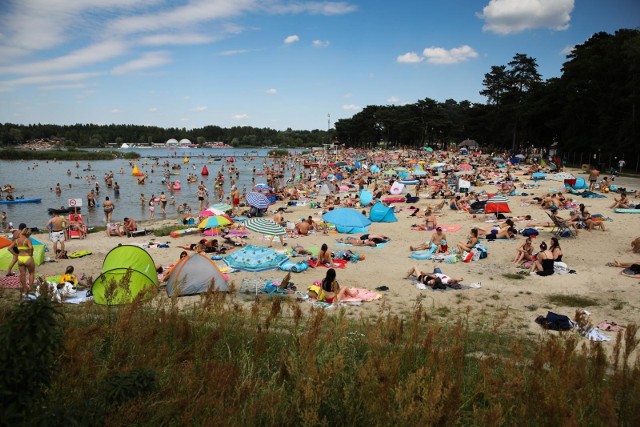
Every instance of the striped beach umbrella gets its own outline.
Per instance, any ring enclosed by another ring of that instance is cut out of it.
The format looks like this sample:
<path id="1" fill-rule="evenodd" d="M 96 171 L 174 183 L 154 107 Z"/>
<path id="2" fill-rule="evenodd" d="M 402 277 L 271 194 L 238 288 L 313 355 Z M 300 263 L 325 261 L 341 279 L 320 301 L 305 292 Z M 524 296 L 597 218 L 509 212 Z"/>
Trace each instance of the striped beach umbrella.
<path id="1" fill-rule="evenodd" d="M 488 200 L 485 206 L 485 213 L 511 213 L 509 206 L 508 207 L 509 200 L 506 196 L 499 194 L 494 196 Z"/>
<path id="2" fill-rule="evenodd" d="M 251 218 L 244 222 L 244 226 L 248 229 L 265 235 L 274 236 L 280 236 L 286 234 L 286 229 L 273 221 L 269 219 L 263 218 Z"/>
<path id="3" fill-rule="evenodd" d="M 266 209 L 270 206 L 270 202 L 268 198 L 264 195 L 260 193 L 256 192 L 251 192 L 246 195 L 246 200 L 249 205 L 254 207 L 258 209 Z"/>

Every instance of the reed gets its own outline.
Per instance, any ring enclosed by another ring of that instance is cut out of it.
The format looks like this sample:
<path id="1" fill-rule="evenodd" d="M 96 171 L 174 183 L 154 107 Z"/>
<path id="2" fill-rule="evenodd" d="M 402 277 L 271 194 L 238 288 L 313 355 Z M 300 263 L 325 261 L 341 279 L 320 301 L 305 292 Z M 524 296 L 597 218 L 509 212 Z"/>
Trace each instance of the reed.
<path id="1" fill-rule="evenodd" d="M 131 305 L 107 308 L 99 306 L 57 307 L 65 316 L 54 316 L 53 323 L 62 330 L 54 364 L 50 361 L 40 368 L 52 370 L 51 380 L 42 397 L 25 416 L 40 417 L 60 424 L 97 425 L 416 425 L 640 425 L 640 365 L 636 354 L 639 340 L 636 324 L 617 335 L 613 355 L 606 356 L 602 346 L 570 333 L 542 333 L 534 339 L 514 334 L 508 309 L 488 317 L 461 310 L 452 324 L 439 320 L 434 307 L 424 307 L 419 300 L 407 317 L 393 314 L 383 306 L 375 318 L 347 318 L 345 310 L 301 309 L 299 303 L 278 298 L 256 299 L 249 303 L 237 300 L 233 295 L 210 292 L 189 308 L 180 308 L 177 299 L 157 298 L 145 303 L 141 297 Z M 12 311 L 0 306 L 1 340 L 10 349 L 6 331 L 25 304 Z M 23 334 L 36 336 L 40 331 L 22 327 Z"/>

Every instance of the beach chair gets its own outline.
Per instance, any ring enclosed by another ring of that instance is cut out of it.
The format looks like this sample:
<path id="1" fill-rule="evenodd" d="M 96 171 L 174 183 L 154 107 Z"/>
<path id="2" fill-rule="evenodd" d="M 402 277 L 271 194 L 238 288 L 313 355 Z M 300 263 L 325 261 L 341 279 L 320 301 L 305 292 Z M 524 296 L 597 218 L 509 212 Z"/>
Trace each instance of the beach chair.
<path id="1" fill-rule="evenodd" d="M 551 232 L 558 238 L 563 237 L 577 237 L 576 230 L 565 220 L 560 220 L 553 215 L 547 212 L 547 214 L 552 221 L 554 225 L 554 227 Z"/>
<path id="2" fill-rule="evenodd" d="M 125 232 L 128 238 L 129 237 L 133 237 L 144 236 L 147 234 L 147 230 L 145 229 L 137 229 L 133 231 L 127 231 Z"/>
<path id="3" fill-rule="evenodd" d="M 73 225 L 70 224 L 67 228 L 67 234 L 69 237 L 69 239 L 79 239 L 86 238 L 88 229 L 86 225 L 84 224 L 83 219 L 81 214 L 69 214 L 69 223 L 73 222 L 78 223 Z M 77 229 L 80 228 L 81 230 Z"/>

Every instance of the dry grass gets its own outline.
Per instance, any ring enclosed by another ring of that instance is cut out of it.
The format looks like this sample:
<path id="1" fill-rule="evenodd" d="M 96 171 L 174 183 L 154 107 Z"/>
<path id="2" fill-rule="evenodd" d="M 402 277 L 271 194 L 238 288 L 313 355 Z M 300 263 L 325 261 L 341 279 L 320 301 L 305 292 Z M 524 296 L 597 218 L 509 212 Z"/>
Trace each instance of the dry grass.
<path id="1" fill-rule="evenodd" d="M 417 303 L 407 317 L 392 315 L 383 303 L 377 317 L 348 319 L 343 311 L 312 310 L 305 314 L 298 304 L 283 299 L 255 300 L 249 307 L 224 294 L 205 294 L 198 305 L 181 311 L 173 299 L 108 308 L 95 305 L 64 308 L 62 348 L 47 395 L 47 415 L 67 425 L 393 425 L 517 425 L 524 420 L 531 425 L 640 425 L 640 363 L 631 357 L 638 344 L 637 326 L 631 324 L 617 339 L 613 356 L 607 359 L 601 347 L 569 333 L 529 339 L 514 335 L 508 309 L 501 310 L 491 318 L 472 317 L 469 311 L 458 314 L 451 325 L 435 319 L 445 314 Z M 4 323 L 10 314 L 0 311 L 0 322 Z"/>

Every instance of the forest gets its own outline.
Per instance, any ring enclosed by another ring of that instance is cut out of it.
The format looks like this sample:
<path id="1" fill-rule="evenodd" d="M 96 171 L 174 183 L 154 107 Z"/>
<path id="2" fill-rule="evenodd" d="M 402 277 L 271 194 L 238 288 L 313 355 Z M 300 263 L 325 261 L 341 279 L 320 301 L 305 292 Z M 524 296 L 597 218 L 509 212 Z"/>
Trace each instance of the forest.
<path id="1" fill-rule="evenodd" d="M 242 127 L 223 128 L 215 125 L 192 129 L 116 124 L 106 125 L 80 124 L 65 126 L 50 124 L 21 125 L 8 123 L 0 124 L 0 146 L 8 147 L 39 139 L 61 138 L 68 147 L 104 147 L 109 145 L 162 143 L 171 138 L 187 138 L 196 143 L 222 141 L 235 147 L 248 146 L 311 147 L 333 141 L 352 147 L 402 147 L 443 146 L 469 138 L 477 141 L 481 146 L 493 149 L 511 150 L 554 146 L 563 151 L 597 151 L 634 154 L 638 143 L 638 108 L 640 93 L 640 29 L 621 29 L 612 34 L 599 32 L 582 44 L 576 45 L 563 65 L 560 77 L 542 80 L 536 59 L 518 52 L 508 64 L 492 66 L 484 76 L 481 94 L 487 99 L 485 104 L 450 99 L 440 102 L 427 97 L 407 105 L 370 105 L 350 118 L 336 121 L 333 130 L 277 130 L 266 128 Z"/>

